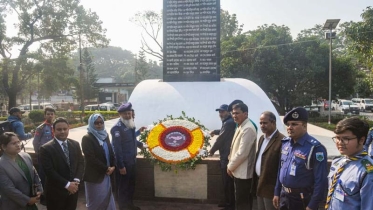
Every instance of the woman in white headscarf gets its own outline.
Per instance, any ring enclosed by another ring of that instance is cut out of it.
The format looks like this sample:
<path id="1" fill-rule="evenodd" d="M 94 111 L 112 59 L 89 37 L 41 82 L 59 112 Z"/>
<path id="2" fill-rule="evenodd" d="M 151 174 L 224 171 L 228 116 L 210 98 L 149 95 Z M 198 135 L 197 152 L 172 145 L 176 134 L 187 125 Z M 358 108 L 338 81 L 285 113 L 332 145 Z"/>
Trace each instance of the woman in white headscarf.
<path id="1" fill-rule="evenodd" d="M 111 175 L 113 174 L 115 167 L 115 159 L 113 150 L 107 133 L 105 129 L 104 119 L 102 115 L 97 113 L 91 115 L 88 121 L 88 132 L 82 139 L 82 148 L 85 158 L 85 170 L 84 174 L 86 202 L 87 210 L 116 210 L 111 183 Z"/>

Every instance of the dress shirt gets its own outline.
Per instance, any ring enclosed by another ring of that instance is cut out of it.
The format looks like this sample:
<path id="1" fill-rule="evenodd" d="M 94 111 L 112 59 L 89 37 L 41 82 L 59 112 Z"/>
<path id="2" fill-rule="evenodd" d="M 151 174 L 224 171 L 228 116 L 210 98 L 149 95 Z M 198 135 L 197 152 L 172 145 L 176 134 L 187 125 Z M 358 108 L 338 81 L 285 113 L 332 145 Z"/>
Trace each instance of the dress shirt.
<path id="1" fill-rule="evenodd" d="M 269 142 L 275 133 L 276 133 L 277 129 L 268 137 L 267 137 L 265 133 L 264 136 L 264 140 L 261 146 L 257 160 L 256 164 L 255 169 L 257 176 L 260 176 L 261 167 L 261 163 L 262 155 Z"/>
<path id="2" fill-rule="evenodd" d="M 68 150 L 68 146 L 67 139 L 64 141 L 60 140 L 56 138 L 55 138 L 57 142 L 58 142 L 61 147 L 62 151 L 64 151 L 64 146 L 61 144 L 64 142 L 66 142 L 66 146 Z M 67 190 L 70 185 L 70 182 L 69 180 L 65 187 Z M 79 183 L 80 183 L 80 179 L 76 178 L 74 178 L 74 181 L 78 182 Z"/>

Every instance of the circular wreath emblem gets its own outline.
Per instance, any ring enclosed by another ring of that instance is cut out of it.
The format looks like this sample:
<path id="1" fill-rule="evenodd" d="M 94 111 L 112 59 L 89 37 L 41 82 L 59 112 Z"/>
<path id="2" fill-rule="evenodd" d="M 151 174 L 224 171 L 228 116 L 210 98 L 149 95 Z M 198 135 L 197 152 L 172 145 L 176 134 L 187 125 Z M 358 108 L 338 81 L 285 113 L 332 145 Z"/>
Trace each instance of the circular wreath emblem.
<path id="1" fill-rule="evenodd" d="M 187 169 L 194 169 L 199 161 L 203 158 L 207 156 L 206 148 L 209 144 L 210 137 L 207 132 L 203 132 L 206 128 L 193 118 L 187 117 L 183 111 L 183 115 L 177 118 L 170 116 L 148 127 L 146 131 L 141 134 L 140 140 L 148 145 L 148 150 L 142 150 L 141 154 L 143 154 L 145 158 L 149 159 L 154 163 L 160 165 L 162 170 L 167 171 L 171 170 L 172 166 L 176 166 L 176 168 Z"/>

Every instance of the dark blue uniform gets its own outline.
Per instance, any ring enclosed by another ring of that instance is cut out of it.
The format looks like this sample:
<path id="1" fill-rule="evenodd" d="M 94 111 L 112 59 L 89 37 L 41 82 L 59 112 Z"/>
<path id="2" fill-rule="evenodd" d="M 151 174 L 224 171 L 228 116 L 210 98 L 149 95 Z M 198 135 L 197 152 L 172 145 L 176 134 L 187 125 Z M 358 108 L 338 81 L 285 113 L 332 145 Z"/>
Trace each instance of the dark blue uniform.
<path id="1" fill-rule="evenodd" d="M 111 130 L 112 140 L 112 144 L 114 148 L 117 164 L 116 162 L 116 167 L 118 195 L 118 202 L 120 209 L 128 207 L 133 205 L 133 198 L 135 187 L 136 158 L 137 154 L 137 147 L 141 147 L 144 145 L 136 139 L 135 129 L 128 128 L 119 120 L 116 124 Z M 126 175 L 120 175 L 119 170 L 126 167 Z"/>
<path id="2" fill-rule="evenodd" d="M 317 209 L 320 203 L 324 200 L 327 187 L 327 153 L 325 147 L 318 141 L 306 133 L 295 143 L 290 137 L 282 139 L 281 161 L 279 169 L 278 178 L 275 189 L 274 196 L 280 196 L 280 209 L 297 210 L 305 209 L 307 206 L 312 209 Z"/>

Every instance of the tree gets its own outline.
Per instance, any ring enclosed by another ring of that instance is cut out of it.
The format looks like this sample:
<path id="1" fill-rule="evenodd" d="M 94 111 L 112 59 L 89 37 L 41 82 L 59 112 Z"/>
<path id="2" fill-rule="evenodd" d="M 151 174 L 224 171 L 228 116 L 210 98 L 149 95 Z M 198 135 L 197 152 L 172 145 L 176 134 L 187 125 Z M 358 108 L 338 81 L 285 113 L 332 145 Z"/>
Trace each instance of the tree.
<path id="1" fill-rule="evenodd" d="M 359 58 L 360 62 L 364 63 L 368 68 L 368 69 L 372 70 L 373 66 L 373 7 L 367 7 L 361 15 L 362 21 L 354 23 L 352 22 L 349 27 L 345 29 L 346 36 L 351 39 L 352 44 L 350 46 L 350 50 L 354 53 L 360 54 Z"/>
<path id="2" fill-rule="evenodd" d="M 94 85 L 97 81 L 97 73 L 96 75 L 95 66 L 92 57 L 87 48 L 85 48 L 83 52 L 82 60 L 83 64 L 83 69 L 85 74 L 85 78 L 83 79 L 84 91 L 84 98 L 89 101 L 98 97 L 99 88 L 95 87 Z"/>
<path id="3" fill-rule="evenodd" d="M 147 79 L 149 74 L 149 66 L 147 62 L 146 63 L 146 58 L 144 52 L 145 51 L 140 51 L 139 54 L 139 58 L 137 59 L 136 70 L 136 83 L 141 82 L 143 80 Z"/>
<path id="4" fill-rule="evenodd" d="M 161 30 L 163 25 L 162 14 L 158 13 L 154 11 L 143 11 L 145 12 L 140 12 L 136 13 L 134 17 L 130 20 L 142 28 L 147 37 L 149 37 L 151 41 L 151 43 L 147 41 L 143 33 L 141 36 L 141 50 L 148 54 L 149 54 L 158 58 L 163 61 L 163 45 L 161 41 L 159 39 L 161 38 L 160 35 Z M 153 47 L 152 44 L 155 45 L 156 48 Z"/>
<path id="5" fill-rule="evenodd" d="M 230 15 L 228 11 L 221 9 L 220 14 L 220 36 L 221 40 L 229 39 L 231 37 L 235 36 L 240 35 L 243 29 L 243 24 L 239 25 L 236 14 L 234 14 Z"/>
<path id="6" fill-rule="evenodd" d="M 36 61 L 41 60 L 43 53 L 50 54 L 58 52 L 65 55 L 76 48 L 76 40 L 78 35 L 82 36 L 85 43 L 95 46 L 106 46 L 109 41 L 105 36 L 106 30 L 101 27 L 102 23 L 95 12 L 87 11 L 80 4 L 79 0 L 56 0 L 52 1 L 38 0 L 0 0 L 1 15 L 0 32 L 0 54 L 2 58 L 2 81 L 6 92 L 9 98 L 9 107 L 16 106 L 16 96 L 23 88 L 26 82 L 36 71 L 32 68 Z M 8 36 L 5 22 L 7 14 L 16 14 L 18 21 L 14 25 L 17 32 L 17 36 Z M 19 53 L 13 57 L 11 53 L 11 48 L 19 47 Z"/>

